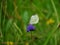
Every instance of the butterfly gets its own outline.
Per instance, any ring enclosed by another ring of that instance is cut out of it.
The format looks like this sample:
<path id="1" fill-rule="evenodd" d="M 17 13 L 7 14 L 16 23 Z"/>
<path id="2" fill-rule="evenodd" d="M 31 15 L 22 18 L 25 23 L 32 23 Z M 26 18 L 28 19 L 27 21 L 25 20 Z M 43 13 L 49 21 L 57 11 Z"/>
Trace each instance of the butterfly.
<path id="1" fill-rule="evenodd" d="M 40 21 L 39 20 L 38 14 L 34 14 L 36 15 L 32 15 L 30 20 L 30 24 L 36 24 Z"/>

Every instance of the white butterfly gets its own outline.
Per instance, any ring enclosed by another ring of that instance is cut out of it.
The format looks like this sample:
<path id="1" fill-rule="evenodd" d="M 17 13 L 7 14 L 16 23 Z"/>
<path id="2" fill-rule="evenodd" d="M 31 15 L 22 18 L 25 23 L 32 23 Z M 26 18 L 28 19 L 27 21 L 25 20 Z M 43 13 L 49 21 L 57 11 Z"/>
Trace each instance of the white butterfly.
<path id="1" fill-rule="evenodd" d="M 39 22 L 39 18 L 37 14 L 33 15 L 32 15 L 30 20 L 30 24 L 37 24 Z"/>

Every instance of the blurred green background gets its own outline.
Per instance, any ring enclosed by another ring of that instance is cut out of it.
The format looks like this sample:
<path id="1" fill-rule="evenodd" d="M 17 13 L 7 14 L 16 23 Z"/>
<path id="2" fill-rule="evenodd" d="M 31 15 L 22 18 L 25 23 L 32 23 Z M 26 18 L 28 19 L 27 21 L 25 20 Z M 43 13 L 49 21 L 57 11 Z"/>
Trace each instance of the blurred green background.
<path id="1" fill-rule="evenodd" d="M 60 45 L 60 0 L 0 0 L 0 45 Z M 39 20 L 38 24 L 33 25 L 36 27 L 36 30 L 32 32 L 32 40 L 31 37 L 31 32 L 27 32 L 26 29 L 29 23 L 31 16 L 35 14 L 38 14 L 39 18 Z"/>

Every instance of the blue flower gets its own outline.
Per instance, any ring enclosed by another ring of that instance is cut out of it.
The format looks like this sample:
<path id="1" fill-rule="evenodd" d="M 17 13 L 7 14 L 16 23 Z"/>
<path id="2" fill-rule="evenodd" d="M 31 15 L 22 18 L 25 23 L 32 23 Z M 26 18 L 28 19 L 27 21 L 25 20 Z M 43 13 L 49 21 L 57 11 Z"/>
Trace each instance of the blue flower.
<path id="1" fill-rule="evenodd" d="M 30 23 L 27 27 L 27 32 L 34 31 L 35 29 L 35 27 L 31 24 Z"/>

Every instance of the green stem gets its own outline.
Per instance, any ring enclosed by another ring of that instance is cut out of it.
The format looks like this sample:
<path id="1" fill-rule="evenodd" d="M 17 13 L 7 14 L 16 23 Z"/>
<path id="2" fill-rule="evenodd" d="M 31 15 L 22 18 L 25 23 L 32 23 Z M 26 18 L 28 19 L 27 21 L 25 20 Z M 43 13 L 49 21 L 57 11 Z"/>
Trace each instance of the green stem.
<path id="1" fill-rule="evenodd" d="M 57 19 L 57 23 L 59 23 L 59 18 L 58 13 L 53 0 L 51 0 L 52 5 L 55 12 L 55 15 Z"/>
<path id="2" fill-rule="evenodd" d="M 55 26 L 52 31 L 49 33 L 47 38 L 44 44 L 42 45 L 47 45 L 47 44 L 53 33 L 57 30 L 58 26 L 58 24 L 56 28 Z"/>
<path id="3" fill-rule="evenodd" d="M 57 34 L 55 34 L 55 45 L 57 45 Z"/>
<path id="4" fill-rule="evenodd" d="M 55 12 L 55 14 L 57 21 L 57 26 L 53 27 L 52 31 L 48 34 L 48 37 L 43 45 L 47 45 L 47 44 L 53 33 L 57 30 L 59 22 L 59 17 L 58 16 L 57 9 L 56 8 L 53 0 L 51 0 L 52 5 Z"/>
<path id="5" fill-rule="evenodd" d="M 18 31 L 19 31 L 21 35 L 23 34 L 21 30 L 16 24 L 15 22 L 14 25 Z"/>
<path id="6" fill-rule="evenodd" d="M 33 35 L 32 34 L 32 30 L 31 33 L 31 45 L 33 45 L 32 37 Z"/>

